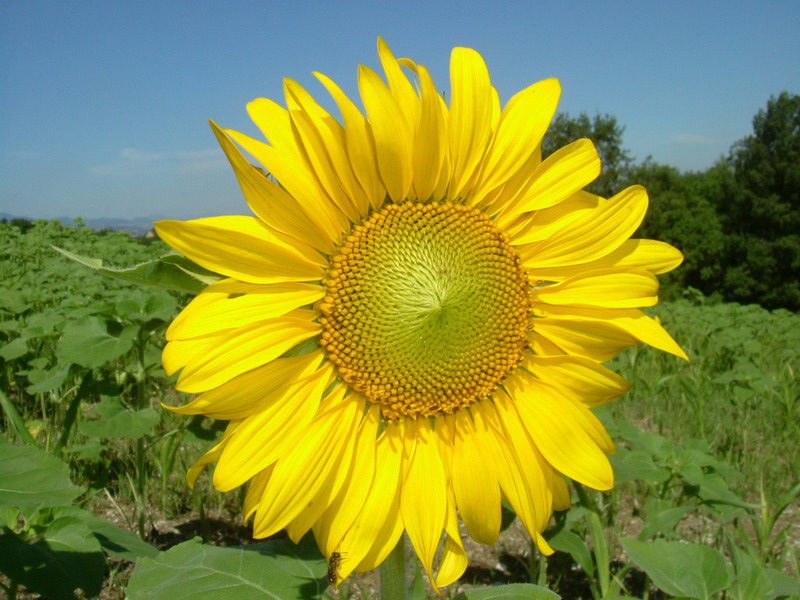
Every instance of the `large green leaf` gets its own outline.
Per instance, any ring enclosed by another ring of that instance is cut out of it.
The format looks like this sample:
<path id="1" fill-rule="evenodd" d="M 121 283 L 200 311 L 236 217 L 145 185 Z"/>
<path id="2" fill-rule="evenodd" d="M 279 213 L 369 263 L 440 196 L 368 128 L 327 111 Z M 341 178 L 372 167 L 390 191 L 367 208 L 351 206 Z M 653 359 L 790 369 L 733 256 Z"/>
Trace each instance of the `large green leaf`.
<path id="1" fill-rule="evenodd" d="M 129 325 L 114 333 L 109 332 L 109 326 L 105 320 L 96 316 L 86 316 L 76 321 L 70 322 L 65 326 L 59 349 L 60 363 L 65 364 L 74 363 L 87 368 L 95 368 L 111 361 L 126 353 L 133 347 L 133 343 L 137 333 L 137 328 L 133 325 Z"/>
<path id="2" fill-rule="evenodd" d="M 619 482 L 631 480 L 641 480 L 654 483 L 662 483 L 670 478 L 671 474 L 669 470 L 665 468 L 656 466 L 651 455 L 642 450 L 630 450 L 620 449 L 619 453 L 611 457 L 611 462 L 614 470 L 615 480 Z"/>
<path id="3" fill-rule="evenodd" d="M 327 586 L 327 565 L 312 545 L 304 544 L 297 546 L 288 541 L 281 540 L 237 547 L 217 547 L 201 544 L 199 537 L 174 547 L 153 559 L 140 559 L 126 589 L 129 600 L 153 600 L 165 598 L 172 600 L 216 600 L 305 599 L 320 597 Z"/>
<path id="4" fill-rule="evenodd" d="M 28 352 L 28 350 L 25 338 L 19 337 L 0 347 L 0 357 L 8 361 L 10 361 L 22 356 Z"/>
<path id="5" fill-rule="evenodd" d="M 456 596 L 455 600 L 558 600 L 560 596 L 547 588 L 532 584 L 518 584 L 505 585 L 475 588 L 462 592 Z"/>
<path id="6" fill-rule="evenodd" d="M 662 533 L 670 537 L 678 523 L 686 513 L 694 508 L 690 505 L 685 505 L 673 506 L 671 502 L 654 498 L 649 498 L 645 503 L 645 509 L 646 519 L 643 528 L 638 537 L 639 541 L 644 541 L 653 537 L 658 533 Z"/>
<path id="7" fill-rule="evenodd" d="M 30 590 L 53 600 L 73 600 L 74 590 L 81 589 L 88 598 L 98 595 L 101 589 L 105 571 L 105 558 L 97 540 L 79 519 L 72 517 L 63 517 L 53 521 L 45 531 L 44 536 L 33 544 L 27 543 L 11 531 L 7 530 L 0 534 L 0 569 L 13 580 L 22 584 Z"/>
<path id="8" fill-rule="evenodd" d="M 138 284 L 182 291 L 197 294 L 209 284 L 222 278 L 218 275 L 204 268 L 184 257 L 176 254 L 171 254 L 127 268 L 116 268 L 105 266 L 103 260 L 82 256 L 52 245 L 52 247 L 65 256 L 81 264 L 111 277 Z"/>
<path id="9" fill-rule="evenodd" d="M 10 445 L 3 440 L 0 444 L 0 507 L 45 506 L 56 506 L 68 504 L 81 493 L 81 489 L 71 484 L 67 465 L 55 457 L 32 446 L 18 447 Z"/>
<path id="10" fill-rule="evenodd" d="M 77 507 L 65 507 L 53 509 L 54 518 L 67 517 L 72 517 L 81 521 L 92 533 L 106 552 L 113 555 L 133 562 L 138 558 L 155 558 L 159 553 L 158 549 L 141 539 L 138 535 L 117 526 L 105 519 L 97 516 Z"/>
<path id="11" fill-rule="evenodd" d="M 729 585 L 729 574 L 728 567 L 723 555 L 713 548 L 701 545 L 678 542 L 657 541 L 648 543 L 629 538 L 622 538 L 621 542 L 624 548 L 634 562 L 646 572 L 656 586 L 673 596 L 706 600 Z"/>
<path id="12" fill-rule="evenodd" d="M 160 414 L 151 408 L 146 408 L 139 410 L 133 410 L 124 406 L 118 399 L 110 398 L 104 400 L 95 407 L 94 411 L 101 419 L 82 421 L 79 425 L 79 431 L 89 437 L 101 439 L 116 438 L 137 439 L 152 432 L 160 419 Z"/>
<path id="13" fill-rule="evenodd" d="M 594 578 L 595 568 L 591 550 L 585 539 L 566 527 L 548 539 L 548 543 L 555 549 L 560 551 L 569 553 L 578 565 L 582 567 L 584 571 L 590 578 Z"/>
<path id="14" fill-rule="evenodd" d="M 773 589 L 772 583 L 765 573 L 763 568 L 750 556 L 732 545 L 734 575 L 732 584 L 726 593 L 734 600 L 763 600 Z"/>

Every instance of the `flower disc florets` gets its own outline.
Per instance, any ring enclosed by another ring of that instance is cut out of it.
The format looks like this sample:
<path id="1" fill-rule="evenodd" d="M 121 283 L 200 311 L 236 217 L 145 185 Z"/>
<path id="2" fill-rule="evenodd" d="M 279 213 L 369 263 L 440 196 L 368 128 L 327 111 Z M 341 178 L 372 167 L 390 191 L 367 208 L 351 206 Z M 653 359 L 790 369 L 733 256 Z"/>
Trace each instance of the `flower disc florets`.
<path id="1" fill-rule="evenodd" d="M 486 215 L 466 205 L 447 203 L 408 203 L 390 204 L 353 229 L 340 245 L 325 279 L 326 295 L 321 303 L 322 343 L 343 379 L 372 402 L 383 405 L 386 417 L 433 415 L 452 412 L 490 394 L 519 363 L 527 343 L 530 304 L 527 278 L 516 251 Z"/>

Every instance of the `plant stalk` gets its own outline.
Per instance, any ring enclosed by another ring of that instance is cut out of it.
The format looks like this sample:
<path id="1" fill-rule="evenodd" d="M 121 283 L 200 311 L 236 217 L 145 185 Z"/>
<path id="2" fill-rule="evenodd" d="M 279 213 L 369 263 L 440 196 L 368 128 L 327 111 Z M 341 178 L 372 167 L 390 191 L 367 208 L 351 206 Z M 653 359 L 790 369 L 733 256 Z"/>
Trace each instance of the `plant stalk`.
<path id="1" fill-rule="evenodd" d="M 396 546 L 380 566 L 381 594 L 381 600 L 406 600 L 408 597 L 408 591 L 406 587 L 406 550 L 405 535 L 402 534 Z"/>
<path id="2" fill-rule="evenodd" d="M 136 485 L 138 501 L 138 533 L 141 539 L 145 539 L 145 515 L 146 493 L 145 460 L 145 441 L 143 436 L 136 440 Z M 144 342 L 141 330 L 140 329 L 137 339 L 137 349 L 138 375 L 136 384 L 137 390 L 136 407 L 138 411 L 145 407 L 145 388 L 146 380 L 144 360 Z"/>

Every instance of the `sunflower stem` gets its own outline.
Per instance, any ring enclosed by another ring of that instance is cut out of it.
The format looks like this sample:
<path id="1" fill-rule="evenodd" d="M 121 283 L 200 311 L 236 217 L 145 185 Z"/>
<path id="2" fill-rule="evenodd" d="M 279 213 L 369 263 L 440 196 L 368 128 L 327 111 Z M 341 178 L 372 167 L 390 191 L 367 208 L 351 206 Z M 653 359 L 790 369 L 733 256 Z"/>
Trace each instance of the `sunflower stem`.
<path id="1" fill-rule="evenodd" d="M 406 584 L 406 550 L 405 535 L 401 535 L 400 539 L 394 549 L 380 566 L 381 592 L 381 596 L 382 600 L 406 600 L 409 596 Z"/>

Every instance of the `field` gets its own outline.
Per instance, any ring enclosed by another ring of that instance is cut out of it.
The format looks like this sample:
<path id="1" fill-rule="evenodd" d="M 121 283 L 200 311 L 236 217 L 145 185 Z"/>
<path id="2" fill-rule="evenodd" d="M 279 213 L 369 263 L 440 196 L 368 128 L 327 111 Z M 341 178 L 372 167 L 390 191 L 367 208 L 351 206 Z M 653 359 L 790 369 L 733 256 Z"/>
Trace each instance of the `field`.
<path id="1" fill-rule="evenodd" d="M 0 526 L 0 583 L 8 597 L 71 598 L 78 587 L 84 597 L 172 598 L 179 586 L 188 595 L 210 571 L 224 579 L 231 563 L 238 563 L 236 599 L 262 586 L 282 597 L 369 598 L 377 586 L 374 574 L 350 578 L 336 593 L 326 588 L 326 564 L 311 543 L 295 547 L 278 538 L 254 546 L 241 517 L 242 492 L 216 493 L 206 471 L 192 491 L 185 483 L 185 470 L 219 438 L 224 423 L 175 415 L 159 406 L 186 402 L 160 367 L 165 327 L 191 294 L 141 286 L 104 276 L 57 253 L 50 244 L 84 256 L 101 257 L 111 266 L 130 266 L 163 256 L 168 250 L 160 241 L 131 238 L 127 234 L 76 229 L 45 221 L 27 225 L 0 224 Z M 567 598 L 664 597 L 757 599 L 800 595 L 797 576 L 800 571 L 800 482 L 800 315 L 735 304 L 713 304 L 696 294 L 660 305 L 653 311 L 692 357 L 690 364 L 643 346 L 624 350 L 611 365 L 634 385 L 624 398 L 597 411 L 619 446 L 613 460 L 618 486 L 604 495 L 574 484 L 572 509 L 557 514 L 545 536 L 559 553 L 541 560 L 507 510 L 501 540 L 495 547 L 469 545 L 470 566 L 462 580 L 444 590 L 445 597 L 482 598 L 478 585 L 519 584 L 517 598 L 551 598 L 529 584 L 545 586 Z M 418 575 L 413 598 L 435 597 Z M 186 572 L 173 581 L 168 573 Z"/>

